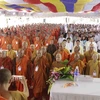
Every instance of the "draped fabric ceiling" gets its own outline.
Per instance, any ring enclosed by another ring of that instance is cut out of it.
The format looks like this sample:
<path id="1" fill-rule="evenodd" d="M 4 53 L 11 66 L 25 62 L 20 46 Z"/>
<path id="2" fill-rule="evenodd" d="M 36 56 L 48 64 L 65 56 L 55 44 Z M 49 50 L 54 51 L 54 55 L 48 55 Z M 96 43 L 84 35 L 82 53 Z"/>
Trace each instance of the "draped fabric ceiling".
<path id="1" fill-rule="evenodd" d="M 32 11 L 37 12 L 85 12 L 96 11 L 100 11 L 100 0 L 0 0 L 0 9 L 3 10 L 12 10 L 21 11 L 34 12 Z"/>

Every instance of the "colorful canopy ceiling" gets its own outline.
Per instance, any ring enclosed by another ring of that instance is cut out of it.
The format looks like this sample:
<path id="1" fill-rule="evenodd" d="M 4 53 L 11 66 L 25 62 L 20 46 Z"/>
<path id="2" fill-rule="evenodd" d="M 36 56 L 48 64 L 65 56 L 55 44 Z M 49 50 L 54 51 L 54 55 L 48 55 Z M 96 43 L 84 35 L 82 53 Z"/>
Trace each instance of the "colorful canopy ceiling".
<path id="1" fill-rule="evenodd" d="M 33 12 L 31 11 L 40 12 L 83 12 L 96 11 L 100 11 L 100 0 L 0 0 L 0 9 L 3 10 L 11 10 L 22 11 Z"/>

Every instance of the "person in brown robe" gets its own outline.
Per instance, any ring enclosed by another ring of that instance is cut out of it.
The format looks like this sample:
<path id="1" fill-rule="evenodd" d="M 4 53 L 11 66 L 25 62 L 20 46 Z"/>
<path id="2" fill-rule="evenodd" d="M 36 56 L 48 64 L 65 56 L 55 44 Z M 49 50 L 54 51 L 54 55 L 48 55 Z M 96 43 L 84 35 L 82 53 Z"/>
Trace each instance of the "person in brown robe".
<path id="1" fill-rule="evenodd" d="M 4 33 L 2 38 L 1 39 L 1 47 L 3 50 L 7 50 L 7 46 L 9 43 L 9 38 L 8 40 L 7 35 L 8 34 Z"/>
<path id="2" fill-rule="evenodd" d="M 28 44 L 25 40 L 22 44 L 22 48 L 24 51 L 24 53 L 30 60 L 31 56 L 31 50 L 28 46 Z"/>
<path id="3" fill-rule="evenodd" d="M 47 52 L 47 47 L 46 46 L 42 46 L 41 48 L 43 55 L 47 58 L 49 65 L 46 69 L 47 79 L 49 79 L 50 71 L 52 63 L 52 59 L 51 54 Z M 45 100 L 49 100 L 49 93 L 47 96 L 47 92 L 45 95 L 47 99 Z M 46 89 L 48 92 L 48 84 L 46 85 L 47 89 Z"/>
<path id="4" fill-rule="evenodd" d="M 74 71 L 77 65 L 79 68 L 80 75 L 81 74 L 85 73 L 83 71 L 83 70 L 85 66 L 84 62 L 81 60 L 80 59 L 80 54 L 76 54 L 74 57 L 74 60 L 72 62 L 71 61 L 69 65 L 72 67 L 73 71 Z"/>
<path id="5" fill-rule="evenodd" d="M 21 49 L 19 49 L 17 53 L 16 64 L 16 75 L 22 75 L 26 77 L 27 71 L 28 60 L 29 60 L 27 56 L 25 54 L 24 56 L 24 51 Z M 16 82 L 17 88 L 18 90 L 23 91 L 23 85 L 18 81 Z"/>
<path id="6" fill-rule="evenodd" d="M 7 56 L 7 52 L 6 51 L 2 51 L 2 54 L 0 58 L 0 69 L 6 68 L 10 70 L 12 74 L 12 69 L 13 65 L 12 67 L 12 62 L 11 58 Z"/>
<path id="7" fill-rule="evenodd" d="M 33 44 L 30 45 L 31 53 L 31 60 L 33 63 L 36 56 L 36 54 L 35 45 Z"/>
<path id="8" fill-rule="evenodd" d="M 51 71 L 55 69 L 53 68 L 58 68 L 65 67 L 65 66 L 62 62 L 62 55 L 59 53 L 57 53 L 56 56 L 56 61 L 53 61 Z"/>
<path id="9" fill-rule="evenodd" d="M 46 69 L 49 65 L 48 60 L 49 59 L 45 58 L 47 57 L 42 54 L 42 50 L 38 50 L 37 53 L 37 55 L 34 61 L 34 81 L 33 88 L 34 98 L 37 100 L 42 100 L 42 99 L 46 100 L 45 97 L 45 95 L 44 95 L 46 91 L 46 82 L 47 78 Z"/>
<path id="10" fill-rule="evenodd" d="M 25 76 L 27 80 L 27 84 L 29 89 L 29 94 L 30 92 L 29 97 L 30 98 L 32 98 L 33 94 L 33 85 L 32 87 L 33 79 L 33 65 L 30 58 L 29 60 L 28 58 L 25 54 L 24 56 L 24 50 L 20 49 L 18 51 L 18 55 L 16 59 L 16 75 L 21 75 Z M 16 85 L 18 90 L 23 91 L 23 85 L 19 82 L 21 81 L 16 81 Z"/>

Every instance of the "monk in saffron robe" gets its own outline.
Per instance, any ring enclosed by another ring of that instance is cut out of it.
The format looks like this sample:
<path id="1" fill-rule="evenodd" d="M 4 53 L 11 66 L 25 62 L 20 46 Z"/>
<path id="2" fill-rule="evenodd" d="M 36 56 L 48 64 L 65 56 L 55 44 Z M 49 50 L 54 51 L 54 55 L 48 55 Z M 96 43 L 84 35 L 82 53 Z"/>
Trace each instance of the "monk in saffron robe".
<path id="1" fill-rule="evenodd" d="M 41 49 L 43 54 L 46 58 L 48 61 L 49 66 L 46 68 L 47 80 L 46 81 L 49 79 L 50 71 L 52 63 L 52 59 L 51 54 L 47 53 L 47 47 L 46 46 L 42 46 Z M 45 100 L 49 100 L 49 95 L 47 95 L 48 88 L 48 84 L 46 84 L 46 89 L 45 96 L 47 99 Z"/>
<path id="2" fill-rule="evenodd" d="M 23 42 L 27 42 L 29 48 L 30 45 L 30 42 L 28 38 L 25 36 L 23 36 L 22 40 L 22 44 Z"/>
<path id="3" fill-rule="evenodd" d="M 36 37 L 36 40 L 34 41 L 35 49 L 38 50 L 41 48 L 42 44 L 42 42 L 39 37 Z"/>
<path id="4" fill-rule="evenodd" d="M 59 43 L 59 48 L 54 54 L 55 56 L 56 53 L 60 53 L 62 56 L 62 61 L 67 60 L 65 59 L 69 60 L 70 54 L 68 50 L 66 49 L 65 48 L 65 43 L 64 42 L 60 44 Z"/>
<path id="5" fill-rule="evenodd" d="M 34 67 L 32 62 L 31 59 L 29 59 L 27 64 L 27 68 L 26 75 L 27 83 L 29 91 L 29 100 L 33 97 L 33 84 L 34 78 L 33 80 L 34 76 Z"/>
<path id="6" fill-rule="evenodd" d="M 80 56 L 81 55 L 77 54 L 73 57 L 75 58 L 74 61 L 70 62 L 69 66 L 70 65 L 73 69 L 74 72 L 75 69 L 77 65 L 79 68 L 80 75 L 81 74 L 83 74 L 83 70 L 85 66 L 84 62 L 81 60 L 80 61 Z"/>
<path id="7" fill-rule="evenodd" d="M 12 60 L 8 57 L 7 56 L 7 52 L 6 51 L 2 51 L 2 57 L 0 57 L 0 69 L 5 68 L 9 69 L 11 72 L 12 74 L 12 66 L 13 68 L 12 64 Z"/>
<path id="8" fill-rule="evenodd" d="M 16 59 L 16 75 L 22 75 L 26 77 L 27 72 L 27 68 L 28 60 L 29 60 L 27 56 L 25 54 L 24 56 L 24 51 L 21 49 L 19 49 L 17 54 L 18 54 L 17 58 Z M 16 83 L 17 87 L 18 90 L 23 91 L 23 85 L 19 82 L 21 81 L 17 81 Z"/>
<path id="9" fill-rule="evenodd" d="M 47 52 L 47 47 L 46 46 L 42 46 L 41 49 L 44 56 L 47 56 L 45 57 L 49 60 L 48 61 L 50 68 L 52 63 L 52 58 L 50 53 Z"/>
<path id="10" fill-rule="evenodd" d="M 62 61 L 67 60 L 65 59 L 69 60 L 70 56 L 70 55 L 69 51 L 65 48 L 65 43 L 67 42 L 63 41 L 61 47 L 62 45 L 62 49 L 60 53 L 61 53 L 62 57 Z"/>
<path id="11" fill-rule="evenodd" d="M 8 43 L 9 45 L 9 41 L 7 37 L 7 34 L 3 34 L 3 36 L 1 40 L 1 48 L 4 50 L 8 49 L 7 48 Z"/>
<path id="12" fill-rule="evenodd" d="M 92 60 L 92 55 L 97 52 L 94 51 L 94 47 L 93 44 L 90 44 L 90 48 L 89 51 L 85 52 L 84 55 L 87 63 L 89 60 Z"/>
<path id="13" fill-rule="evenodd" d="M 13 51 L 12 46 L 13 45 L 9 44 L 7 46 L 8 51 L 7 52 L 7 56 L 11 58 L 13 61 L 16 57 L 16 54 L 14 50 Z"/>
<path id="14" fill-rule="evenodd" d="M 14 36 L 14 39 L 12 41 L 12 48 L 15 50 L 17 50 L 21 48 L 22 47 L 22 43 L 20 39 L 16 36 Z"/>
<path id="15" fill-rule="evenodd" d="M 69 63 L 73 61 L 74 61 L 76 53 L 77 54 L 81 55 L 80 56 L 80 60 L 83 60 L 85 64 L 85 59 L 83 55 L 81 54 L 80 54 L 79 50 L 80 52 L 80 47 L 76 46 L 74 49 L 74 51 L 70 56 Z"/>
<path id="16" fill-rule="evenodd" d="M 25 54 L 28 58 L 29 60 L 31 57 L 31 50 L 28 46 L 28 43 L 24 41 L 22 44 L 22 49 L 23 49 Z"/>
<path id="17" fill-rule="evenodd" d="M 37 100 L 43 100 L 41 99 L 45 98 L 44 93 L 46 88 L 46 81 L 47 79 L 46 68 L 49 66 L 47 58 L 42 54 L 42 50 L 38 50 L 37 52 L 37 56 L 34 61 L 34 81 L 33 90 L 34 96 L 36 99 Z M 47 99 L 43 99 L 45 100 Z"/>
<path id="18" fill-rule="evenodd" d="M 65 66 L 62 62 L 62 55 L 59 53 L 57 53 L 56 56 L 56 61 L 53 61 L 51 70 L 54 70 L 54 68 L 58 68 L 65 67 Z"/>
<path id="19" fill-rule="evenodd" d="M 94 47 L 93 44 L 90 44 L 90 48 L 89 51 L 85 52 L 84 55 L 86 61 L 86 65 L 90 59 L 91 61 L 92 59 L 92 57 L 94 53 L 97 53 L 94 51 Z M 89 70 L 88 68 L 90 68 L 86 66 L 85 73 L 86 74 L 88 74 Z"/>
<path id="20" fill-rule="evenodd" d="M 35 45 L 33 44 L 30 45 L 31 53 L 31 60 L 33 63 L 36 56 L 36 54 Z"/>
<path id="21" fill-rule="evenodd" d="M 11 32 L 8 31 L 7 33 L 8 35 L 7 36 L 8 44 L 12 44 L 13 37 L 11 37 Z"/>
<path id="22" fill-rule="evenodd" d="M 94 76 L 92 77 L 97 77 L 97 79 L 99 75 L 99 71 L 100 65 L 98 61 L 98 54 L 96 53 L 94 53 L 92 57 L 92 60 L 89 60 L 87 64 L 87 70 L 88 68 L 87 73 L 87 75 Z"/>

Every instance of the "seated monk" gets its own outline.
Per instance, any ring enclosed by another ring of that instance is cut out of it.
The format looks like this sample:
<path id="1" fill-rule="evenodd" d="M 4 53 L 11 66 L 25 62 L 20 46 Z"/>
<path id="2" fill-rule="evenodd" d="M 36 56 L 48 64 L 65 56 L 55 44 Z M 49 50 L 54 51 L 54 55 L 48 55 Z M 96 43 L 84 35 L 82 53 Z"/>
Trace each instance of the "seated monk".
<path id="1" fill-rule="evenodd" d="M 92 44 L 90 44 L 89 50 L 84 53 L 85 61 L 86 59 L 86 64 L 90 61 L 88 60 L 92 60 L 92 57 L 94 53 L 96 53 L 94 50 L 94 45 Z M 87 70 L 89 69 L 85 68 L 85 72 L 83 73 L 88 74 L 86 70 Z M 87 66 L 86 65 L 86 67 L 87 67 Z"/>
<path id="2" fill-rule="evenodd" d="M 97 52 L 94 51 L 94 45 L 92 44 L 91 43 L 88 51 L 84 53 L 84 56 L 86 60 L 86 64 L 89 60 L 92 60 L 92 55 Z"/>
<path id="3" fill-rule="evenodd" d="M 68 50 L 66 49 L 65 48 L 65 43 L 64 42 L 60 44 L 59 43 L 59 48 L 54 54 L 55 56 L 56 53 L 60 53 L 62 57 L 62 61 L 67 60 L 65 59 L 69 60 L 70 54 Z"/>
<path id="4" fill-rule="evenodd" d="M 86 68 L 87 75 L 94 76 L 92 77 L 97 77 L 98 79 L 99 73 L 100 63 L 98 61 L 98 54 L 96 53 L 94 53 L 92 57 L 92 60 L 89 60 L 87 64 L 87 70 Z"/>
<path id="5" fill-rule="evenodd" d="M 27 82 L 25 78 L 25 77 L 22 76 L 22 79 L 20 80 L 23 85 L 24 90 L 22 91 L 24 92 L 16 91 L 9 91 L 8 89 L 12 81 L 14 81 L 15 77 L 12 76 L 10 71 L 7 69 L 0 69 L 0 100 L 27 100 L 27 98 L 29 95 L 28 87 L 27 86 Z"/>
<path id="6" fill-rule="evenodd" d="M 57 53 L 56 56 L 56 61 L 53 61 L 51 70 L 53 70 L 55 68 L 60 68 L 65 66 L 62 62 L 62 57 L 60 53 Z"/>
<path id="7" fill-rule="evenodd" d="M 2 51 L 2 54 L 0 58 L 0 69 L 6 68 L 10 70 L 12 72 L 10 73 L 14 73 L 12 71 L 12 66 L 13 68 L 12 63 L 12 61 L 10 57 L 7 56 L 7 52 L 6 51 Z"/>
<path id="8" fill-rule="evenodd" d="M 36 100 L 43 100 L 41 99 L 46 100 L 45 97 L 46 99 L 45 94 L 47 92 L 46 89 L 46 80 L 49 80 L 47 78 L 46 69 L 49 65 L 47 58 L 42 54 L 42 50 L 38 50 L 37 53 L 37 55 L 34 61 L 34 79 L 33 90 L 34 96 Z"/>
<path id="9" fill-rule="evenodd" d="M 81 55 L 80 56 L 80 60 L 83 60 L 85 62 L 84 56 L 81 54 L 80 54 L 79 50 L 80 52 L 80 48 L 81 47 L 77 46 L 74 48 L 74 52 L 70 55 L 69 63 L 73 61 L 74 61 L 76 53 L 77 54 Z"/>
<path id="10" fill-rule="evenodd" d="M 73 72 L 75 69 L 77 65 L 79 68 L 80 75 L 81 74 L 83 74 L 83 69 L 85 66 L 84 62 L 81 60 L 80 61 L 80 56 L 81 55 L 77 54 L 74 56 L 74 60 L 68 64 L 73 68 Z"/>

